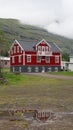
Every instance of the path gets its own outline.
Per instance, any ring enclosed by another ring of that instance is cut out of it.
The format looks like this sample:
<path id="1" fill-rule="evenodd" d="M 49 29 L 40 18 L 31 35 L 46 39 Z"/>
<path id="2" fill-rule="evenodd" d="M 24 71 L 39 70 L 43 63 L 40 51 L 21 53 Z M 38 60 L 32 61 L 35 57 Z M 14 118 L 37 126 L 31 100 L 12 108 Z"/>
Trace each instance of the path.
<path id="1" fill-rule="evenodd" d="M 24 73 L 27 75 L 39 76 L 43 77 L 52 78 L 64 79 L 71 80 L 73 79 L 73 76 L 69 76 L 59 75 L 46 73 Z"/>

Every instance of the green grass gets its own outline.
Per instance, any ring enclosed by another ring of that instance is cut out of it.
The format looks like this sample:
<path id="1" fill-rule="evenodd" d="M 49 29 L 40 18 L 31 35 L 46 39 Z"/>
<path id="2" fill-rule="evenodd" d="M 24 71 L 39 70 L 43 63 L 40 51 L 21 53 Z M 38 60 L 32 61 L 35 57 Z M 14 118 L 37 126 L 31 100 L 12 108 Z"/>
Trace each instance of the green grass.
<path id="1" fill-rule="evenodd" d="M 2 108 L 9 107 L 13 108 L 16 107 L 22 107 L 26 108 L 39 109 L 39 108 L 44 109 L 50 109 L 54 111 L 72 111 L 73 109 L 73 80 L 64 80 L 58 79 L 52 78 L 54 79 L 47 77 L 49 78 L 46 78 L 38 76 L 39 77 L 28 75 L 22 74 L 16 75 L 11 73 L 6 70 L 5 72 L 4 70 L 4 75 L 8 81 L 8 83 L 6 84 L 0 84 L 0 107 L 4 107 Z"/>
<path id="2" fill-rule="evenodd" d="M 73 76 L 73 72 L 65 71 L 62 71 L 58 72 L 50 72 L 50 74 L 62 75 L 67 76 Z"/>

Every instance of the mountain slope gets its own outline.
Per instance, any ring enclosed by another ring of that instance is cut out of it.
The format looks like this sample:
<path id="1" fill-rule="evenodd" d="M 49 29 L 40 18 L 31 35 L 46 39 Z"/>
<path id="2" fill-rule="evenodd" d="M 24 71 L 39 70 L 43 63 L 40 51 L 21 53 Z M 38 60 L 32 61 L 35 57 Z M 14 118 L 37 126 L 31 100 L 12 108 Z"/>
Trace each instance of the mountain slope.
<path id="1" fill-rule="evenodd" d="M 30 41 L 34 40 L 32 41 L 39 40 L 39 41 L 42 40 L 44 38 L 46 40 L 52 42 L 54 42 L 64 51 L 62 52 L 73 53 L 73 41 L 72 39 L 68 39 L 54 34 L 50 33 L 44 29 L 42 29 L 42 28 L 29 25 L 25 25 L 21 23 L 19 23 L 21 22 L 15 19 L 0 19 L 0 32 L 1 30 L 4 34 L 4 39 L 6 39 L 6 41 L 8 41 L 10 47 L 11 44 L 9 43 L 12 43 L 15 39 L 20 40 L 18 39 L 25 41 Z M 6 42 L 7 47 L 8 45 Z"/>

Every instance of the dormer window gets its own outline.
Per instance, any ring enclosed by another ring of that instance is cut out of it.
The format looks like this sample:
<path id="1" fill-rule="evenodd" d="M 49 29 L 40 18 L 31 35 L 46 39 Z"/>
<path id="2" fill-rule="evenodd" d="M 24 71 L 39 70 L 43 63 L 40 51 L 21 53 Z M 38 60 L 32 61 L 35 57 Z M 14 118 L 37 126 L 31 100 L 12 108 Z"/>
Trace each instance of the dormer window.
<path id="1" fill-rule="evenodd" d="M 41 51 L 41 46 L 38 46 L 38 51 Z"/>
<path id="2" fill-rule="evenodd" d="M 19 53 L 19 46 L 17 46 L 17 53 Z"/>
<path id="3" fill-rule="evenodd" d="M 16 53 L 16 46 L 14 46 L 14 53 Z"/>
<path id="4" fill-rule="evenodd" d="M 48 46 L 46 46 L 45 49 L 46 52 L 48 52 Z"/>
<path id="5" fill-rule="evenodd" d="M 45 51 L 45 48 L 46 47 L 42 46 L 42 51 Z"/>

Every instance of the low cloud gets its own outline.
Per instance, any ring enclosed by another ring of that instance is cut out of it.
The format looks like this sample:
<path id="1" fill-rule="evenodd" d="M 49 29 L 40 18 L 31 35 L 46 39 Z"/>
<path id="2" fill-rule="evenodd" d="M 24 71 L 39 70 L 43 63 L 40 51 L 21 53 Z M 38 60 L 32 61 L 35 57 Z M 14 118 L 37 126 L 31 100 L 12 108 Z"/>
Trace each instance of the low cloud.
<path id="1" fill-rule="evenodd" d="M 22 1 L 16 0 L 0 0 L 0 17 L 3 18 L 13 18 L 20 19 L 23 23 L 30 24 L 34 25 L 41 26 L 44 28 L 45 28 L 50 32 L 61 35 L 67 37 L 72 38 L 73 40 L 73 0 L 44 0 L 46 1 L 38 0 L 20 0 Z"/>

